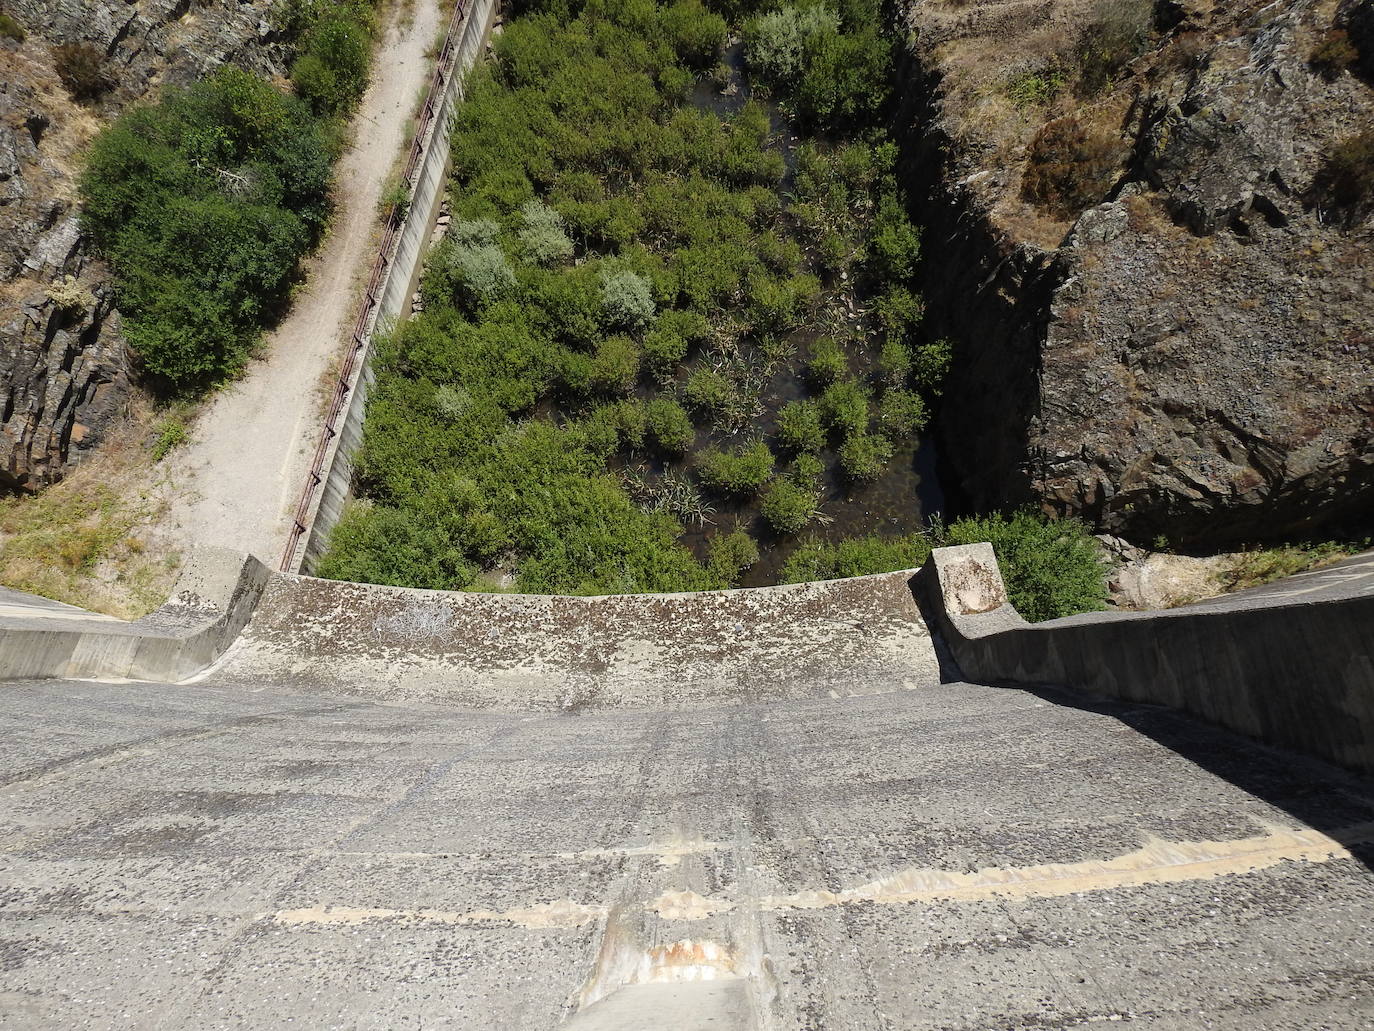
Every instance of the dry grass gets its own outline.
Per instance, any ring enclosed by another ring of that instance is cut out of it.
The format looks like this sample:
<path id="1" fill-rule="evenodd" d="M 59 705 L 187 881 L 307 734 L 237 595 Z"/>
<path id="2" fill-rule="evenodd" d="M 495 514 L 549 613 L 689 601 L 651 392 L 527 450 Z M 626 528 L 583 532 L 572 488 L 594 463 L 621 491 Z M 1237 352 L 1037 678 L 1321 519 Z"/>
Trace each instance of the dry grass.
<path id="1" fill-rule="evenodd" d="M 1216 572 L 1216 581 L 1221 594 L 1262 585 L 1288 576 L 1334 564 L 1370 546 L 1368 540 L 1361 542 L 1325 542 L 1310 544 L 1283 545 L 1241 553 L 1234 556 L 1234 560 Z"/>
<path id="2" fill-rule="evenodd" d="M 181 561 L 179 554 L 158 554 L 146 536 L 165 507 L 146 440 L 153 415 L 141 412 L 117 441 L 72 471 L 65 480 L 35 495 L 20 495 L 0 501 L 0 584 L 127 620 L 145 615 L 166 600 Z"/>

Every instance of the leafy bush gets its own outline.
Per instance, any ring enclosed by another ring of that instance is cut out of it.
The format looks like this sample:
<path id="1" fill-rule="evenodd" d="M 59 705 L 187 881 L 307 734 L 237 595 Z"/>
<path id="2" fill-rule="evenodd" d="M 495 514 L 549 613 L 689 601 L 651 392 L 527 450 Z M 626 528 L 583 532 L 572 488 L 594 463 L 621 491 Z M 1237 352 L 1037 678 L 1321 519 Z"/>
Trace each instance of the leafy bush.
<path id="1" fill-rule="evenodd" d="M 152 457 L 155 462 L 160 462 L 172 451 L 184 444 L 189 438 L 189 433 L 185 423 L 178 418 L 173 416 L 165 419 L 159 424 L 152 448 Z"/>
<path id="2" fill-rule="evenodd" d="M 0 11 L 0 36 L 21 43 L 27 38 L 26 32 L 21 24 L 13 17 L 7 13 Z"/>
<path id="3" fill-rule="evenodd" d="M 844 437 L 849 437 L 866 431 L 869 420 L 869 394 L 857 380 L 847 378 L 830 385 L 819 399 L 819 410 L 823 423 L 831 432 Z"/>
<path id="4" fill-rule="evenodd" d="M 940 537 L 941 545 L 952 545 L 991 542 L 1006 582 L 1009 599 L 1026 620 L 1033 622 L 1105 608 L 1107 566 L 1099 546 L 1083 523 L 1072 519 L 1053 521 L 1029 509 L 1006 515 L 995 514 L 984 517 L 962 519 L 952 523 Z"/>
<path id="5" fill-rule="evenodd" d="M 1366 130 L 1337 142 L 1327 153 L 1319 179 L 1319 186 L 1338 206 L 1360 210 L 1374 197 L 1374 130 Z"/>
<path id="6" fill-rule="evenodd" d="M 364 93 L 369 80 L 370 46 L 368 26 L 359 21 L 352 10 L 345 9 L 319 17 L 305 33 L 291 68 L 291 77 L 300 96 L 321 116 L 334 116 L 347 113 Z"/>
<path id="7" fill-rule="evenodd" d="M 933 396 L 938 396 L 942 391 L 942 385 L 951 364 L 953 355 L 953 344 L 946 337 L 938 340 L 922 342 L 915 350 L 913 356 L 913 366 L 911 380 L 915 386 Z"/>
<path id="8" fill-rule="evenodd" d="M 178 390 L 199 386 L 235 371 L 244 361 L 264 322 L 276 311 L 294 277 L 298 259 L 316 239 L 328 212 L 329 152 L 320 128 L 303 104 L 247 73 L 227 66 L 185 90 L 167 90 L 158 104 L 130 109 L 95 139 L 80 181 L 85 226 L 113 266 L 127 338 L 147 370 Z"/>
<path id="9" fill-rule="evenodd" d="M 847 539 L 832 543 L 814 538 L 807 541 L 792 554 L 784 564 L 780 574 L 780 582 L 794 583 L 844 578 L 920 567 L 928 557 L 933 545 L 931 540 L 926 534 L 913 534 L 901 537 L 882 537 L 871 535 Z"/>
<path id="10" fill-rule="evenodd" d="M 665 37 L 682 61 L 690 67 L 702 69 L 712 66 L 725 45 L 727 30 L 725 19 L 706 10 L 698 0 L 680 0 L 662 10 L 660 24 Z"/>
<path id="11" fill-rule="evenodd" d="M 879 404 L 879 422 L 885 434 L 895 440 L 912 437 L 925 427 L 928 418 L 926 407 L 920 396 L 912 391 L 899 388 L 890 388 L 884 392 Z"/>
<path id="12" fill-rule="evenodd" d="M 786 535 L 798 533 L 814 517 L 820 498 L 815 490 L 798 484 L 791 479 L 779 477 L 772 480 L 762 494 L 760 507 L 763 518 L 776 533 Z"/>
<path id="13" fill-rule="evenodd" d="M 471 310 L 477 310 L 498 300 L 516 287 L 516 277 L 502 249 L 496 243 L 459 243 L 441 245 L 455 297 Z"/>
<path id="14" fill-rule="evenodd" d="M 785 6 L 752 20 L 745 28 L 747 55 L 751 71 L 765 81 L 781 86 L 792 87 L 804 73 L 804 57 L 807 44 L 814 36 L 839 33 L 839 19 L 837 14 L 822 3 L 807 7 Z"/>
<path id="15" fill-rule="evenodd" d="M 71 42 L 55 45 L 52 50 L 54 65 L 60 80 L 74 99 L 81 102 L 94 101 L 112 88 L 114 84 L 105 67 L 105 54 L 88 42 Z"/>
<path id="16" fill-rule="evenodd" d="M 732 586 L 738 583 L 744 571 L 757 562 L 760 556 L 757 544 L 744 530 L 737 528 L 728 533 L 718 533 L 712 536 L 708 544 L 708 567 L 712 575 L 721 585 Z"/>
<path id="17" fill-rule="evenodd" d="M 660 321 L 660 325 L 645 335 L 643 347 L 645 361 L 656 376 L 665 380 L 671 377 L 672 372 L 685 357 L 689 349 L 687 340 Z"/>
<path id="18" fill-rule="evenodd" d="M 844 351 L 838 342 L 832 337 L 820 337 L 811 343 L 808 352 L 808 358 L 805 370 L 807 378 L 815 385 L 823 387 L 832 384 L 848 372 L 848 363 Z"/>
<path id="19" fill-rule="evenodd" d="M 877 365 L 880 381 L 892 388 L 899 388 L 909 380 L 913 366 L 913 358 L 910 350 L 902 341 L 890 339 L 882 345 Z"/>
<path id="20" fill-rule="evenodd" d="M 714 369 L 701 367 L 691 373 L 683 388 L 683 395 L 689 405 L 701 412 L 719 412 L 734 394 L 733 385 Z"/>
<path id="21" fill-rule="evenodd" d="M 1070 219 L 1086 208 L 1102 201 L 1116 180 L 1127 154 L 1127 148 L 1120 133 L 1083 115 L 1074 114 L 1050 121 L 1035 136 L 1030 146 L 1022 183 L 1022 192 L 1025 198 L 1061 218 Z"/>
<path id="22" fill-rule="evenodd" d="M 639 345 L 629 336 L 617 335 L 605 339 L 597 347 L 592 363 L 591 380 L 593 389 L 606 394 L 627 394 L 633 389 L 638 377 L 640 361 Z"/>
<path id="23" fill-rule="evenodd" d="M 847 437 L 839 452 L 841 470 L 848 479 L 858 483 L 871 482 L 879 478 L 892 456 L 892 445 L 885 436 L 863 432 L 855 432 Z"/>
<path id="24" fill-rule="evenodd" d="M 685 409 L 673 399 L 659 397 L 649 402 L 646 411 L 648 436 L 660 451 L 671 454 L 684 454 L 691 448 L 695 440 L 695 429 Z"/>
<path id="25" fill-rule="evenodd" d="M 539 264 L 547 265 L 571 259 L 574 253 L 574 244 L 566 232 L 564 219 L 557 211 L 537 199 L 531 199 L 521 208 L 521 215 L 524 225 L 517 235 L 530 259 Z"/>
<path id="26" fill-rule="evenodd" d="M 603 272 L 602 279 L 603 300 L 608 321 L 612 325 L 634 329 L 642 326 L 654 317 L 655 305 L 649 283 L 639 273 L 623 269 L 615 272 Z"/>
<path id="27" fill-rule="evenodd" d="M 787 451 L 795 453 L 812 453 L 821 450 L 825 443 L 825 434 L 818 406 L 814 401 L 794 401 L 784 405 L 778 414 L 776 432 L 779 445 Z"/>
<path id="28" fill-rule="evenodd" d="M 920 235 L 910 221 L 895 194 L 885 193 L 880 200 L 874 220 L 870 248 L 870 263 L 876 276 L 883 282 L 900 282 L 907 279 L 913 274 L 920 249 Z"/>
<path id="29" fill-rule="evenodd" d="M 774 460 L 769 448 L 760 440 L 725 452 L 715 448 L 700 452 L 695 471 L 702 482 L 712 489 L 724 494 L 740 496 L 756 493 L 768 480 L 772 473 Z"/>

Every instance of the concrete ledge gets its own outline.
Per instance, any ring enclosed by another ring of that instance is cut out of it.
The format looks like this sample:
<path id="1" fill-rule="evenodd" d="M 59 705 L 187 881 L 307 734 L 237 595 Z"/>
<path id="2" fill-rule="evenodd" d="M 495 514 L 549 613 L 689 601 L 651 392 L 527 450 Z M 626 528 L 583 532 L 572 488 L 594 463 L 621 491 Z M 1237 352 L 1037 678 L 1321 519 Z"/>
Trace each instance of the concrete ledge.
<path id="1" fill-rule="evenodd" d="M 125 622 L 67 607 L 56 608 L 36 597 L 30 607 L 11 605 L 0 622 L 0 680 L 76 677 L 113 677 L 167 681 L 180 681 L 209 666 L 240 633 L 254 610 L 271 573 L 268 568 L 252 556 L 223 549 L 198 549 L 191 557 L 166 605 L 139 621 Z"/>
<path id="2" fill-rule="evenodd" d="M 1190 607 L 1147 613 L 1095 613 L 1035 624 L 1026 623 L 1009 603 L 991 546 L 983 544 L 935 549 L 916 581 L 928 618 L 937 626 L 964 678 L 985 683 L 1057 684 L 1109 697 L 1171 706 L 1264 742 L 1299 751 L 1365 773 L 1374 773 L 1374 570 L 1341 577 L 1336 569 L 1329 578 L 1336 587 L 1279 585 Z"/>

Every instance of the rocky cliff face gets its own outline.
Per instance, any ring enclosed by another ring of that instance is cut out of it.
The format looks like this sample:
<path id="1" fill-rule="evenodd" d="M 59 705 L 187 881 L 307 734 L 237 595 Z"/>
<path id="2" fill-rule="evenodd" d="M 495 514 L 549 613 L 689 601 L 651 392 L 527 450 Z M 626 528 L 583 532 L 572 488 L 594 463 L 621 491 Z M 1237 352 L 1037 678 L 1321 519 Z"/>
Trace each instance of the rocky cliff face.
<path id="1" fill-rule="evenodd" d="M 1374 51 L 1372 3 L 1250 2 L 1220 6 L 1165 2 L 1146 14 L 1147 29 L 1105 87 L 1076 91 L 1066 85 L 1086 52 L 1064 46 L 1104 16 L 1121 18 L 1131 0 L 1050 0 L 1036 4 L 916 0 L 909 11 L 914 37 L 905 63 L 908 172 L 926 221 L 927 291 L 934 328 L 952 333 L 960 347 L 941 419 L 946 455 L 971 503 L 998 506 L 1031 500 L 1141 541 L 1164 535 L 1177 544 L 1209 546 L 1367 524 L 1374 512 L 1374 227 L 1367 202 L 1331 186 L 1333 152 L 1374 125 L 1374 92 L 1365 76 Z M 1063 189 L 1046 198 L 1045 178 Z"/>
<path id="2" fill-rule="evenodd" d="M 130 371 L 105 267 L 90 256 L 78 220 L 75 180 L 82 153 L 103 121 L 129 103 L 145 98 L 161 83 L 184 83 L 228 60 L 272 75 L 285 57 L 267 19 L 273 0 L 148 0 L 134 5 L 121 0 L 7 0 L 3 8 L 27 30 L 24 41 L 0 38 L 0 298 L 0 485 L 32 489 L 60 479 L 64 469 L 98 444 L 116 427 L 129 399 Z M 103 89 L 85 103 L 78 103 L 60 76 L 55 46 L 86 43 L 93 49 Z"/>

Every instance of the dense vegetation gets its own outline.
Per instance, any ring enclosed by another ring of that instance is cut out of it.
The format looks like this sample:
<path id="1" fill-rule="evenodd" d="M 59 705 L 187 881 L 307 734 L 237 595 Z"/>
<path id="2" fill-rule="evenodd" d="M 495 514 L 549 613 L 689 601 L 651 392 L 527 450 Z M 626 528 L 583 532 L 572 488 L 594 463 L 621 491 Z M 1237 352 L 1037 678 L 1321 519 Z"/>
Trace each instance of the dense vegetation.
<path id="1" fill-rule="evenodd" d="M 473 72 L 453 135 L 455 221 L 426 266 L 422 313 L 377 342 L 365 437 L 357 462 L 363 500 L 347 511 L 317 572 L 336 578 L 445 589 L 511 585 L 530 592 L 589 593 L 688 590 L 734 585 L 766 546 L 797 546 L 808 527 L 821 523 L 826 485 L 871 483 L 922 428 L 949 357 L 948 345 L 920 335 L 921 303 L 911 284 L 921 242 L 893 177 L 895 149 L 880 130 L 892 58 L 871 0 L 757 10 L 736 4 L 707 9 L 696 0 L 590 0 L 524 6 L 495 42 L 496 60 Z M 740 76 L 738 48 L 727 48 L 728 18 L 743 32 L 749 80 Z M 795 150 L 784 150 L 777 110 L 805 131 Z M 895 568 L 884 551 L 854 571 Z M 695 552 L 682 541 L 685 528 L 700 535 Z"/>
<path id="2" fill-rule="evenodd" d="M 185 90 L 166 90 L 157 104 L 133 108 L 102 132 L 95 142 L 81 180 L 85 224 L 114 268 L 127 338 L 148 373 L 174 391 L 198 387 L 233 373 L 244 362 L 261 330 L 285 298 L 301 256 L 316 242 L 326 221 L 331 164 L 338 151 L 338 121 L 365 88 L 371 28 L 370 3 L 324 4 L 318 0 L 285 7 L 288 28 L 299 38 L 300 53 L 293 66 L 297 96 L 288 95 L 259 77 L 228 66 Z"/>

